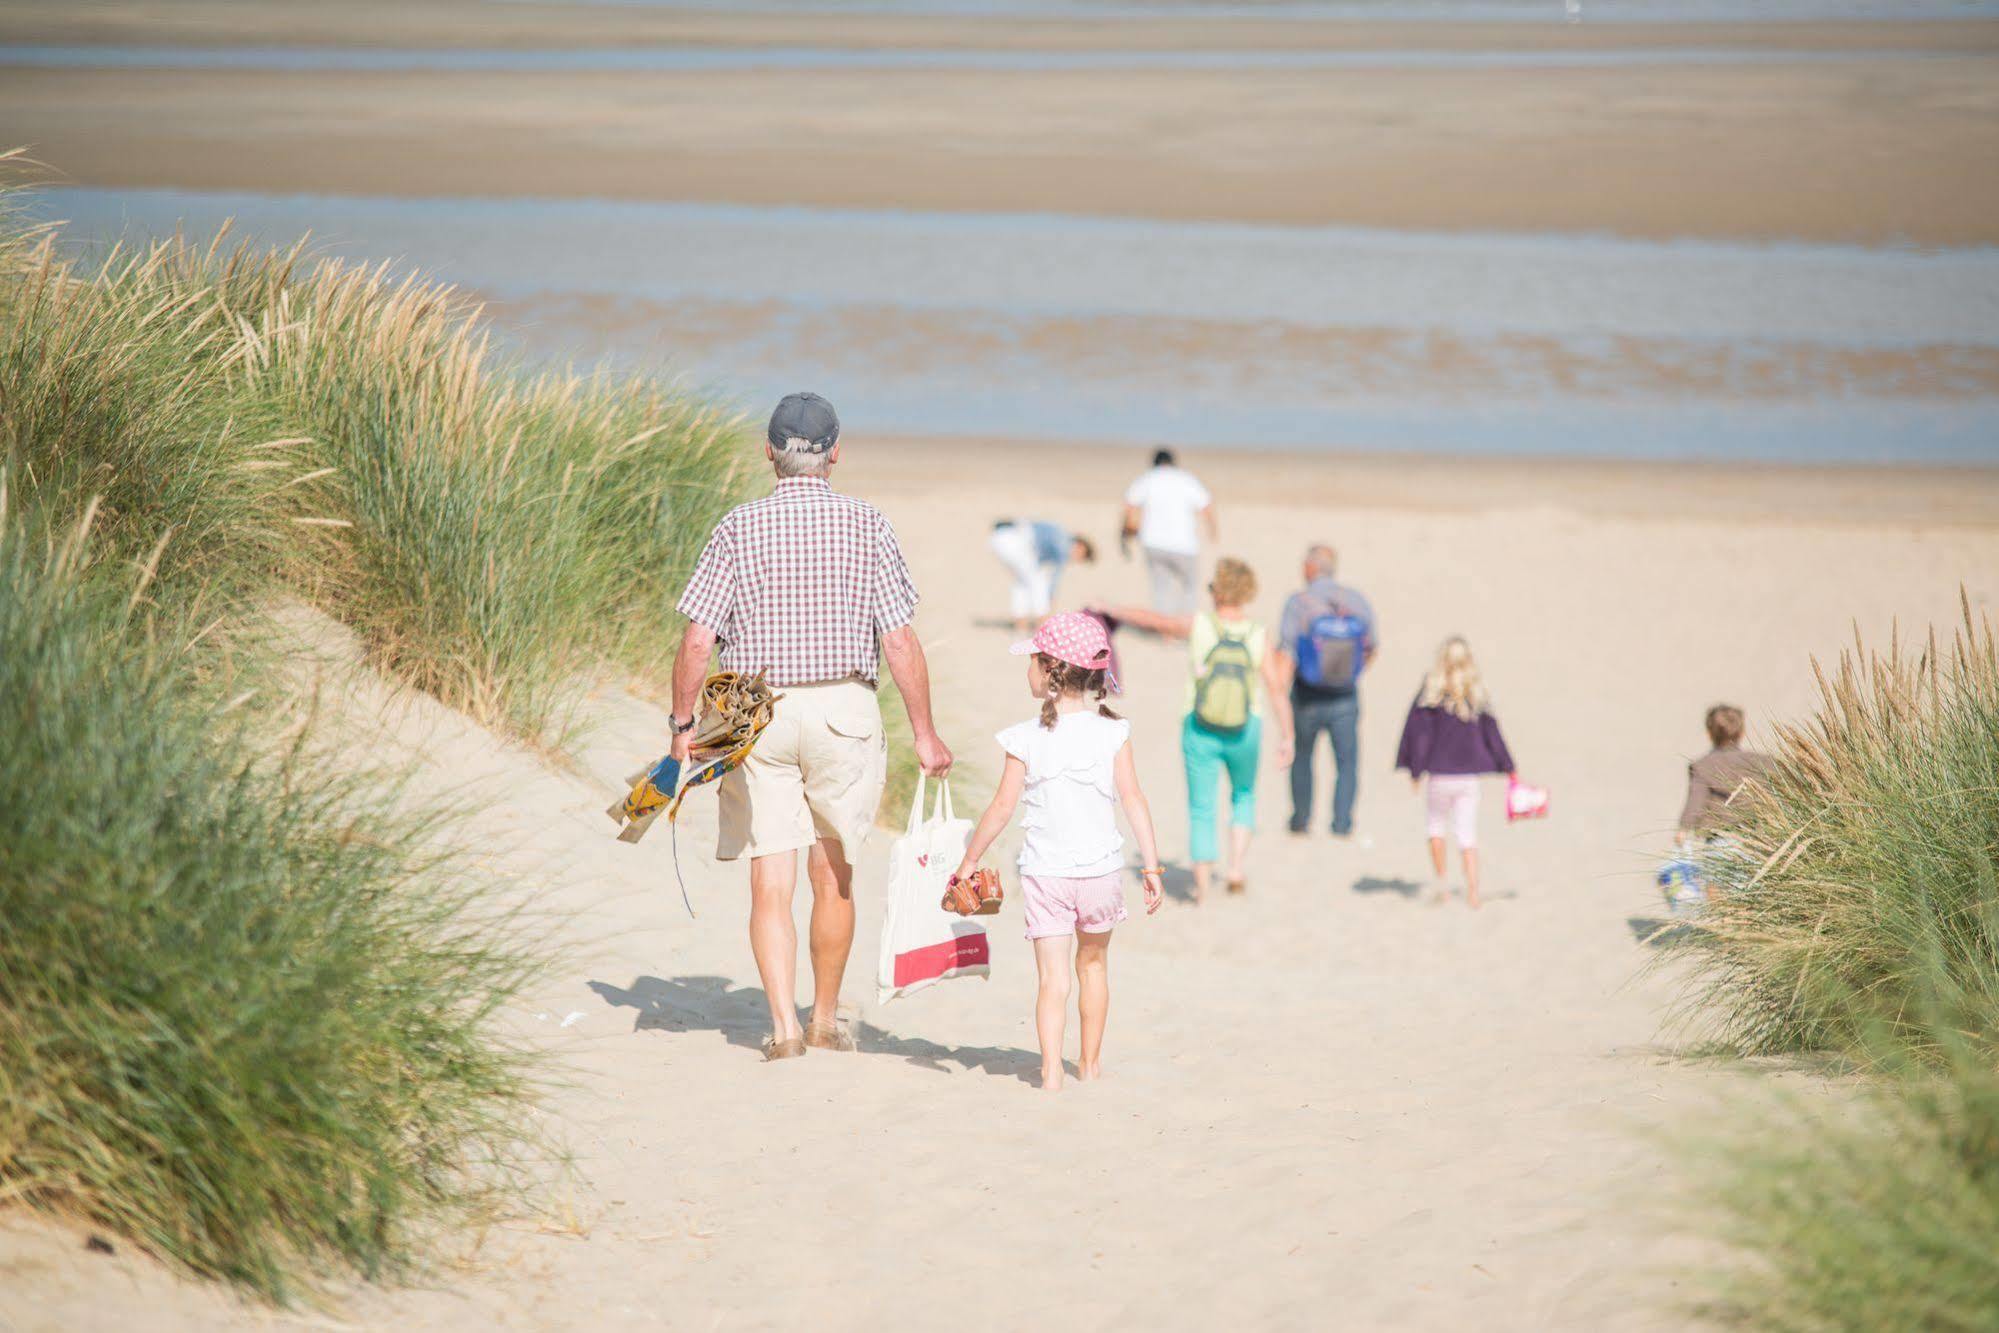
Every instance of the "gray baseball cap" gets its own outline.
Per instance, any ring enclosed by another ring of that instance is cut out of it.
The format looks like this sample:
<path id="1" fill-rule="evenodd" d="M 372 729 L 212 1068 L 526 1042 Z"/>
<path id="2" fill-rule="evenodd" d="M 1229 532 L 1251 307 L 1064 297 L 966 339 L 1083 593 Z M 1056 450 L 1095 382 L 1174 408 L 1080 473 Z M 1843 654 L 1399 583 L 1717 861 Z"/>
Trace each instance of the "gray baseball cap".
<path id="1" fill-rule="evenodd" d="M 796 449 L 812 453 L 825 453 L 837 442 L 840 429 L 837 416 L 831 403 L 813 392 L 787 394 L 778 404 L 769 421 L 766 439 L 776 449 Z"/>

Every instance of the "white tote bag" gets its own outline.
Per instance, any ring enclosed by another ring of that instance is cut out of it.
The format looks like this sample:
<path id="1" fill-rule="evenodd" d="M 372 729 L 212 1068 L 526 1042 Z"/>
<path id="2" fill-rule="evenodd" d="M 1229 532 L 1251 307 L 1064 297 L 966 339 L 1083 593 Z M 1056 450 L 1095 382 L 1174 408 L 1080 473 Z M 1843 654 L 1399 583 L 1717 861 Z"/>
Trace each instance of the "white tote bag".
<path id="1" fill-rule="evenodd" d="M 963 857 L 973 824 L 954 815 L 948 782 L 942 780 L 928 819 L 919 823 L 926 792 L 926 779 L 919 778 L 905 833 L 895 841 L 889 852 L 889 886 L 881 939 L 878 976 L 878 1001 L 883 1002 L 918 991 L 948 977 L 989 976 L 989 942 L 983 927 L 940 906 L 950 877 Z"/>

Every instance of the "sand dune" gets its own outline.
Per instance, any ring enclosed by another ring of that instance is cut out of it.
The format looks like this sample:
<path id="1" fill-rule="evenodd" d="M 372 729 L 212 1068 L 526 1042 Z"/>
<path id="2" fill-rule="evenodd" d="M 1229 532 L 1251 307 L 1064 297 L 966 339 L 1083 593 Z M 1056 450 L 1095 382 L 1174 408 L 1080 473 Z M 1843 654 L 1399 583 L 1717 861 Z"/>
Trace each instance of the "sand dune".
<path id="1" fill-rule="evenodd" d="M 1361 842 L 1290 841 L 1275 773 L 1265 791 L 1251 895 L 1196 909 L 1179 900 L 1118 932 L 1106 1082 L 1048 1099 L 1033 1089 L 1032 965 L 1013 912 L 996 924 L 994 974 L 877 1009 L 868 986 L 885 838 L 862 860 L 862 941 L 847 990 L 860 1018 L 863 1053 L 760 1066 L 763 1004 L 744 941 L 741 875 L 705 860 L 714 805 L 696 798 L 681 839 L 700 919 L 688 921 L 671 884 L 664 838 L 620 846 L 601 810 L 617 776 L 660 745 L 659 711 L 612 691 L 573 772 L 557 770 L 420 699 L 395 698 L 344 662 L 340 632 L 302 617 L 372 754 L 417 758 L 430 785 L 482 795 L 472 831 L 482 852 L 549 921 L 563 958 L 511 1021 L 562 1058 L 569 1080 L 549 1098 L 549 1124 L 576 1152 L 575 1179 L 554 1189 L 552 1218 L 512 1222 L 416 1289 L 348 1293 L 336 1321 L 379 1329 L 929 1327 L 943 1305 L 960 1327 L 1126 1327 L 1671 1328 L 1699 1242 L 1666 1239 L 1657 1210 L 1677 1183 L 1656 1138 L 1772 1078 L 1675 1059 L 1659 1031 L 1664 982 L 1642 976 L 1631 920 L 1657 914 L 1644 871 L 1672 816 L 1703 706 L 1728 696 L 1765 721 L 1804 705 L 1808 654 L 1835 651 L 1856 622 L 1871 636 L 1953 615 L 1959 580 L 1979 607 L 1999 596 L 1999 530 L 1818 510 L 1786 522 L 1697 517 L 1701 494 L 1649 473 L 1655 517 L 1501 490 L 1485 510 L 1385 507 L 1300 459 L 1291 503 L 1216 459 L 1225 541 L 1268 577 L 1269 612 L 1303 543 L 1330 537 L 1380 609 L 1386 639 L 1365 715 Z M 992 513 L 1034 511 L 1101 531 L 1111 508 L 1096 482 L 1140 461 L 1101 453 L 1070 473 L 1044 458 L 942 444 L 873 454 L 857 439 L 848 482 L 888 508 L 929 597 L 922 614 L 969 805 L 994 769 L 990 732 L 1028 711 L 993 615 L 1005 585 L 980 540 Z M 1418 805 L 1386 768 L 1402 705 L 1436 639 L 1455 629 L 1478 645 L 1520 763 L 1556 793 L 1552 820 L 1510 829 L 1486 817 L 1492 903 L 1483 913 L 1425 903 Z M 85 1255 L 78 1238 L 17 1222 L 0 1237 L 0 1319 L 18 1330 L 258 1328 L 274 1321 L 132 1259 Z M 1131 639 L 1124 644 L 1140 763 L 1173 860 L 1182 844 L 1175 651 Z M 1115 560 L 1074 577 L 1070 596 L 1129 597 L 1140 579 Z M 940 487 L 917 472 L 922 456 L 970 474 L 979 485 Z"/>

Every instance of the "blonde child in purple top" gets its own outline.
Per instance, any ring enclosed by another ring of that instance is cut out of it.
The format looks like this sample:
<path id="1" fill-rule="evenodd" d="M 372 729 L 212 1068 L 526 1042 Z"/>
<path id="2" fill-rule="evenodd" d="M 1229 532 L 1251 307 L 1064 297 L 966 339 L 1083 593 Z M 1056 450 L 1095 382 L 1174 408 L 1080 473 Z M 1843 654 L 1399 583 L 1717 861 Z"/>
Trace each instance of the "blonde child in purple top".
<path id="1" fill-rule="evenodd" d="M 1143 881 L 1147 913 L 1157 911 L 1164 894 L 1149 806 L 1139 786 L 1126 723 L 1103 702 L 1109 691 L 1109 640 L 1101 622 L 1080 613 L 1063 613 L 1045 620 L 1031 640 L 1014 645 L 1012 652 L 1029 656 L 1028 689 L 1042 701 L 1038 715 L 998 734 L 1007 759 L 997 792 L 969 840 L 957 877 L 969 876 L 1024 800 L 1025 843 L 1020 856 L 1020 900 L 1039 975 L 1036 1016 L 1044 1090 L 1060 1090 L 1064 1077 L 1062 1058 L 1072 948 L 1081 1032 L 1079 1078 L 1099 1078 L 1108 1004 L 1107 952 L 1113 927 L 1127 919 L 1123 898 L 1124 849 L 1114 812 L 1121 804 L 1144 859 Z"/>
<path id="2" fill-rule="evenodd" d="M 1427 830 L 1433 869 L 1441 882 L 1446 870 L 1446 832 L 1454 833 L 1462 855 L 1469 907 L 1480 907 L 1477 822 L 1482 774 L 1513 774 L 1515 766 L 1500 729 L 1476 663 L 1464 638 L 1447 639 L 1411 708 L 1398 749 L 1397 768 L 1408 771 L 1417 790 L 1427 786 Z"/>

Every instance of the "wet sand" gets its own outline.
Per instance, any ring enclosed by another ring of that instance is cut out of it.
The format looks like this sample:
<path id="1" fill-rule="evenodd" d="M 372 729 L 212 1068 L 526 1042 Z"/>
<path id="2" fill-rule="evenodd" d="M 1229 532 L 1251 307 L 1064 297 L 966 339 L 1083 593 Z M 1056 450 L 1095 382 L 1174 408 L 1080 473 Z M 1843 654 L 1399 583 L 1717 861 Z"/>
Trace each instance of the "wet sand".
<path id="1" fill-rule="evenodd" d="M 0 44 L 319 45 L 573 49 L 632 45 L 811 46 L 851 49 L 1172 50 L 1487 50 L 1558 51 L 1683 47 L 1830 51 L 1999 52 L 1999 23 L 1984 20 L 1630 23 L 1359 21 L 1287 17 L 1086 16 L 774 12 L 614 4 L 490 3 L 486 0 L 345 0 L 337 6 L 244 0 L 103 0 L 83 7 L 67 0 L 10 0 L 0 7 Z"/>
<path id="2" fill-rule="evenodd" d="M 1278 32 L 1199 24 L 1251 49 L 1316 42 L 1407 44 L 1740 44 L 1924 53 L 1862 55 L 1849 62 L 1452 70 L 725 70 L 672 73 L 10 69 L 0 84 L 0 126 L 80 184 L 416 195 L 544 195 L 955 211 L 1033 212 L 1447 230 L 1607 232 L 1646 237 L 1777 237 L 1954 245 L 1999 243 L 1998 24 L 1826 25 L 1700 28 L 1424 27 L 1288 23 Z M 830 20 L 758 21 L 585 8 L 567 26 L 501 5 L 471 10 L 424 4 L 368 33 L 379 44 L 455 33 L 458 43 L 555 40 L 690 40 L 696 23 L 717 24 L 712 41 L 829 41 Z M 44 6 L 0 12 L 0 40 L 315 41 L 337 22 L 303 7 L 261 19 L 231 5 L 180 11 L 138 4 L 70 17 Z M 990 23 L 896 19 L 877 38 L 926 45 L 1002 40 Z M 1194 40 L 1196 29 L 1118 27 L 1124 49 Z M 1046 42 L 1097 43 L 1110 26 L 1070 25 Z M 842 44 L 874 29 L 840 20 Z M 338 31 L 360 29 L 343 10 Z"/>

